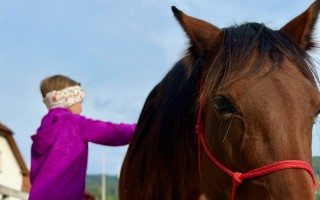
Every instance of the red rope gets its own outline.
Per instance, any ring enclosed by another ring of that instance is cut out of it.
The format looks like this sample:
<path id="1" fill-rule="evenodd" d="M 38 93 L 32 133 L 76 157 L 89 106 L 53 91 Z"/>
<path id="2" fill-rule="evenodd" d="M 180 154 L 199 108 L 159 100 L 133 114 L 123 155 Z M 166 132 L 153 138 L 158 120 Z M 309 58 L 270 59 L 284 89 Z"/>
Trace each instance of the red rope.
<path id="1" fill-rule="evenodd" d="M 235 200 L 236 191 L 238 186 L 242 184 L 245 180 L 254 178 L 258 177 L 279 171 L 287 169 L 303 169 L 307 171 L 310 175 L 313 181 L 315 191 L 318 187 L 318 184 L 315 178 L 314 173 L 311 166 L 307 162 L 298 160 L 286 160 L 278 162 L 249 171 L 244 173 L 236 172 L 231 171 L 215 158 L 208 148 L 204 138 L 204 132 L 202 124 L 202 101 L 200 97 L 200 106 L 198 115 L 198 119 L 196 127 L 196 131 L 198 135 L 198 149 L 199 169 L 199 173 L 201 178 L 201 159 L 202 161 L 201 154 L 202 156 L 201 147 L 201 143 L 208 157 L 221 169 L 228 174 L 233 178 L 232 182 L 233 182 L 231 197 L 232 200 Z"/>

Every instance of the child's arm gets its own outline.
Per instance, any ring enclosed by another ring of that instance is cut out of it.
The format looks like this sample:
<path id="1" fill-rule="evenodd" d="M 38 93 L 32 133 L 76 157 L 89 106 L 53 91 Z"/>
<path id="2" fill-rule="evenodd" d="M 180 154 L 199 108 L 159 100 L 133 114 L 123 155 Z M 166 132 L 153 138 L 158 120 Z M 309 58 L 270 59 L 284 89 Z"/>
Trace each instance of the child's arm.
<path id="1" fill-rule="evenodd" d="M 80 124 L 82 135 L 83 140 L 87 142 L 91 142 L 99 144 L 115 146 L 124 145 L 128 144 L 130 141 L 134 132 L 136 125 L 134 124 L 127 124 L 119 123 L 121 124 L 116 124 L 109 122 L 105 122 L 97 120 L 88 119 L 79 115 L 81 126 Z"/>

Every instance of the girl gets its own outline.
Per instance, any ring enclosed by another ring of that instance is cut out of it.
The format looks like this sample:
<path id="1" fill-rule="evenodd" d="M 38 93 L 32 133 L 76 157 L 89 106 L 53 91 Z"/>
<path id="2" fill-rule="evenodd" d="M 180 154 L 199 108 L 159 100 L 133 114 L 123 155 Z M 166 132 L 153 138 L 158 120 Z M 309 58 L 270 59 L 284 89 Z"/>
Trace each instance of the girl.
<path id="1" fill-rule="evenodd" d="M 32 186 L 29 198 L 31 200 L 83 200 L 85 197 L 85 182 L 88 154 L 88 142 L 93 142 L 99 144 L 114 146 L 125 145 L 129 143 L 135 129 L 135 124 L 117 124 L 89 119 L 80 115 L 82 109 L 81 104 L 84 97 L 84 93 L 79 83 L 65 76 L 59 75 L 46 78 L 42 81 L 40 87 L 44 102 L 49 110 L 48 114 L 43 117 L 40 127 L 37 130 L 36 134 L 31 137 L 33 142 L 31 152 L 31 167 L 30 178 Z M 86 198 L 90 196 L 86 193 Z"/>

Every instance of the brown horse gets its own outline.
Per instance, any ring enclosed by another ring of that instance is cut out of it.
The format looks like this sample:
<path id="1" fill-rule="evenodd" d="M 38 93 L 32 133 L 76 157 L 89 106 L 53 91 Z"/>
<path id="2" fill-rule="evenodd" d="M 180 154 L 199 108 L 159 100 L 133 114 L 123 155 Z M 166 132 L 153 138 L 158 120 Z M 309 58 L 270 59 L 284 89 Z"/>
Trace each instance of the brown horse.
<path id="1" fill-rule="evenodd" d="M 220 29 L 204 21 L 186 15 L 175 7 L 171 9 L 190 39 L 190 47 L 185 57 L 178 62 L 158 85 L 149 94 L 139 119 L 136 131 L 125 158 L 121 172 L 119 194 L 121 200 L 194 200 L 205 197 L 209 200 L 223 200 L 233 198 L 239 200 L 258 199 L 297 200 L 306 199 L 310 200 L 315 199 L 313 172 L 310 168 L 311 152 L 312 126 L 320 108 L 320 94 L 317 87 L 318 79 L 314 67 L 307 53 L 315 47 L 312 35 L 319 12 L 320 0 L 316 0 L 310 7 L 279 30 L 271 30 L 262 24 L 250 23 Z M 197 123 L 198 135 L 195 128 Z"/>

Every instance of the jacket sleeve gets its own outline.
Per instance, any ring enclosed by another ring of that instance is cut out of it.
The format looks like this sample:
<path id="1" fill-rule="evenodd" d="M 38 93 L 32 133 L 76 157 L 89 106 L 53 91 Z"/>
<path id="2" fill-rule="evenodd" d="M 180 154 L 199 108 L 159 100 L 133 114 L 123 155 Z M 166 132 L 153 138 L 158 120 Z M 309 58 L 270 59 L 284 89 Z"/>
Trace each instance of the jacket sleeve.
<path id="1" fill-rule="evenodd" d="M 91 142 L 104 145 L 117 146 L 129 144 L 135 130 L 136 125 L 134 124 L 125 124 L 123 123 L 117 124 L 110 122 L 106 122 L 98 120 L 94 120 L 86 118 L 82 116 L 79 116 L 81 130 L 80 130 L 82 137 L 83 141 L 87 142 Z"/>

